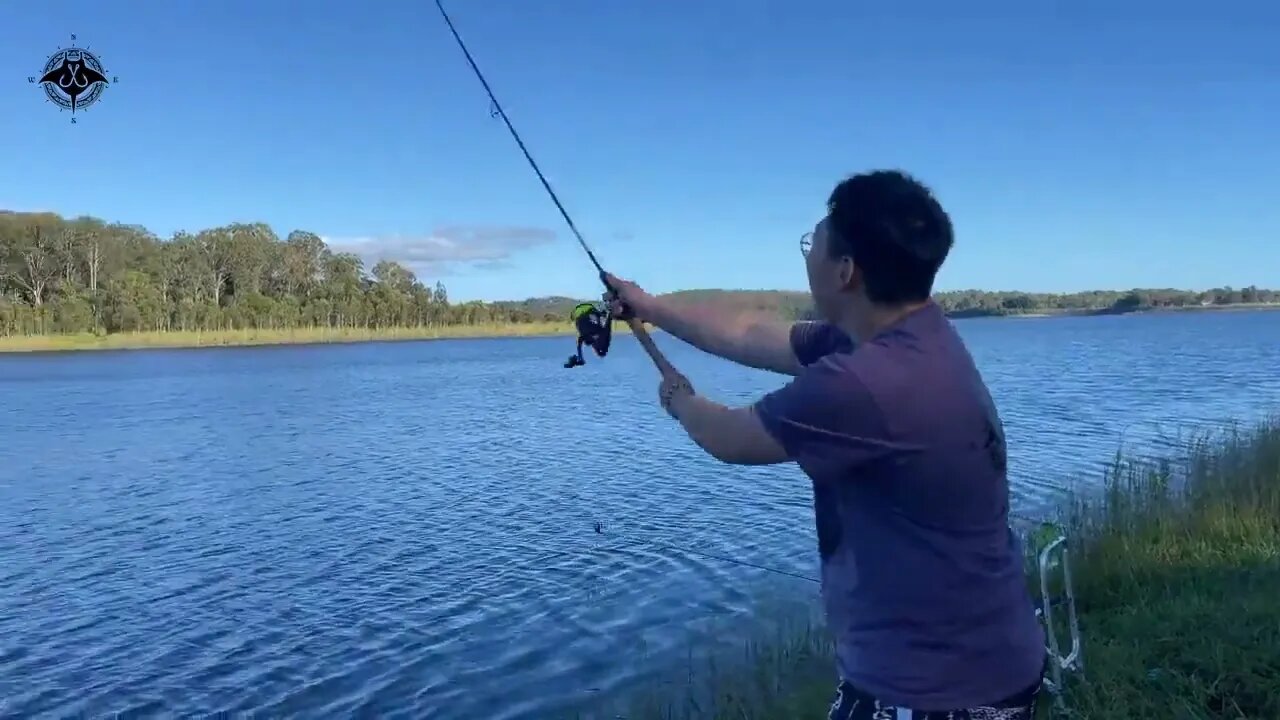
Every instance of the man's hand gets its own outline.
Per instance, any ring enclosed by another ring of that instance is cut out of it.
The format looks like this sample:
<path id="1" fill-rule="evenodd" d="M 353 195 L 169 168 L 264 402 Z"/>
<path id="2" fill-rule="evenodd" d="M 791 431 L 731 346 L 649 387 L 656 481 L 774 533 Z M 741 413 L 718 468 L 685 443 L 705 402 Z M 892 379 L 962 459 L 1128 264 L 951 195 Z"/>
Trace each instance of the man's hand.
<path id="1" fill-rule="evenodd" d="M 636 318 L 644 322 L 654 323 L 653 314 L 656 299 L 633 282 L 621 279 L 611 274 L 606 274 L 607 283 L 613 290 L 605 293 L 604 299 L 610 303 L 611 311 L 615 314 L 620 314 L 623 305 L 630 309 Z"/>
<path id="2" fill-rule="evenodd" d="M 664 375 L 659 384 L 658 392 L 660 404 L 669 415 L 678 419 L 676 408 L 681 401 L 695 395 L 691 384 L 686 377 L 677 372 L 671 375 Z"/>
<path id="3" fill-rule="evenodd" d="M 795 376 L 801 368 L 791 342 L 792 324 L 778 320 L 754 318 L 747 314 L 733 312 L 709 303 L 698 306 L 687 306 L 680 303 L 667 302 L 646 292 L 633 282 L 606 273 L 607 282 L 617 292 L 606 292 L 604 297 L 615 314 L 619 313 L 624 303 L 639 320 L 657 327 L 703 351 L 749 367 Z"/>

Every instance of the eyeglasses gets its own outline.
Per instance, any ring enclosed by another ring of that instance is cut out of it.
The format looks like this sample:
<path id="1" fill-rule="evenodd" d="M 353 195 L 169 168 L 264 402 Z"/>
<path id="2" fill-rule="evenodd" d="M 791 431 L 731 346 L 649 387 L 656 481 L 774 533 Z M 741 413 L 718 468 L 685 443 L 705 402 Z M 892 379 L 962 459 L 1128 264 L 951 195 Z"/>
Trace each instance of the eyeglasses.
<path id="1" fill-rule="evenodd" d="M 806 232 L 801 236 L 800 243 L 801 251 L 803 256 L 807 257 L 811 249 L 813 237 L 813 232 Z"/>

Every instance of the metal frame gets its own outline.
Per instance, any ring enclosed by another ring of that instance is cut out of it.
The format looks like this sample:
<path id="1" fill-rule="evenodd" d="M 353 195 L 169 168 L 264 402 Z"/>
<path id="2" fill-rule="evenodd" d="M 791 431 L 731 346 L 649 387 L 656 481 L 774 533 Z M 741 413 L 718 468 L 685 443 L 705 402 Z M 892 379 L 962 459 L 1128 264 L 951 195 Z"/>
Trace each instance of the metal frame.
<path id="1" fill-rule="evenodd" d="M 1039 577 L 1042 603 L 1036 614 L 1043 620 L 1046 635 L 1049 658 L 1048 676 L 1044 680 L 1045 687 L 1055 696 L 1055 704 L 1062 709 L 1063 672 L 1083 672 L 1084 665 L 1081 640 L 1073 588 L 1067 539 L 1065 535 L 1060 534 L 1057 538 L 1045 546 L 1038 554 Z M 1061 653 L 1060 644 L 1053 625 L 1053 609 L 1055 605 L 1061 605 L 1064 600 L 1067 607 L 1070 639 L 1070 651 L 1065 657 Z M 1064 597 L 1051 597 L 1049 590 L 1049 571 L 1059 566 L 1063 569 Z M 1060 548 L 1059 558 L 1056 562 L 1052 552 Z"/>

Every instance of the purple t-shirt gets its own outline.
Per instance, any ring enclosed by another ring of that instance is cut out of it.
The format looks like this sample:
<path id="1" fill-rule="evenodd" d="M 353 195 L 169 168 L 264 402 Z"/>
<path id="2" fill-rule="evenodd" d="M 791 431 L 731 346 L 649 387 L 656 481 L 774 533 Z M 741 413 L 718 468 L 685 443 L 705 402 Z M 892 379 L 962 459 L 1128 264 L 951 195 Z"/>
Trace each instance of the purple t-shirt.
<path id="1" fill-rule="evenodd" d="M 1001 422 L 984 383 L 962 341 L 940 307 L 931 302 L 856 348 L 848 336 L 826 323 L 797 323 L 790 339 L 804 370 L 788 385 L 762 398 L 755 407 L 764 425 L 812 480 L 826 619 L 835 638 L 840 677 L 881 700 L 922 710 L 965 708 L 998 701 L 1030 686 L 1042 671 L 1046 650 L 1025 578 L 1020 543 L 1009 528 L 1005 445 Z"/>

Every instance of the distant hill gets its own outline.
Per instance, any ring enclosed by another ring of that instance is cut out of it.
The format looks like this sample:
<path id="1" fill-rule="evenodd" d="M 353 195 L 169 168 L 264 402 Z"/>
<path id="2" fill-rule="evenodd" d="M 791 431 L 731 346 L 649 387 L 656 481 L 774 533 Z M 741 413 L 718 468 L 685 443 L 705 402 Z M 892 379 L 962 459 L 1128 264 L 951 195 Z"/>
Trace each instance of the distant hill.
<path id="1" fill-rule="evenodd" d="M 682 304 L 709 304 L 743 312 L 775 315 L 781 319 L 796 320 L 811 317 L 813 309 L 809 293 L 796 291 L 764 290 L 693 289 L 664 294 L 664 296 Z"/>
<path id="2" fill-rule="evenodd" d="M 752 290 L 694 289 L 662 294 L 662 297 L 669 298 L 682 304 L 710 304 L 741 312 L 752 312 L 776 315 L 785 319 L 797 319 L 807 316 L 811 304 L 808 294 L 794 291 Z M 537 319 L 556 320 L 566 318 L 575 305 L 586 300 L 560 296 L 547 296 L 530 298 L 518 301 L 495 301 L 493 305 L 520 315 L 527 314 Z"/>
<path id="3" fill-rule="evenodd" d="M 547 296 L 530 298 L 518 301 L 496 301 L 490 304 L 513 312 L 517 314 L 527 314 L 537 320 L 548 320 L 561 321 L 567 319 L 573 306 L 585 301 L 563 296 Z"/>

